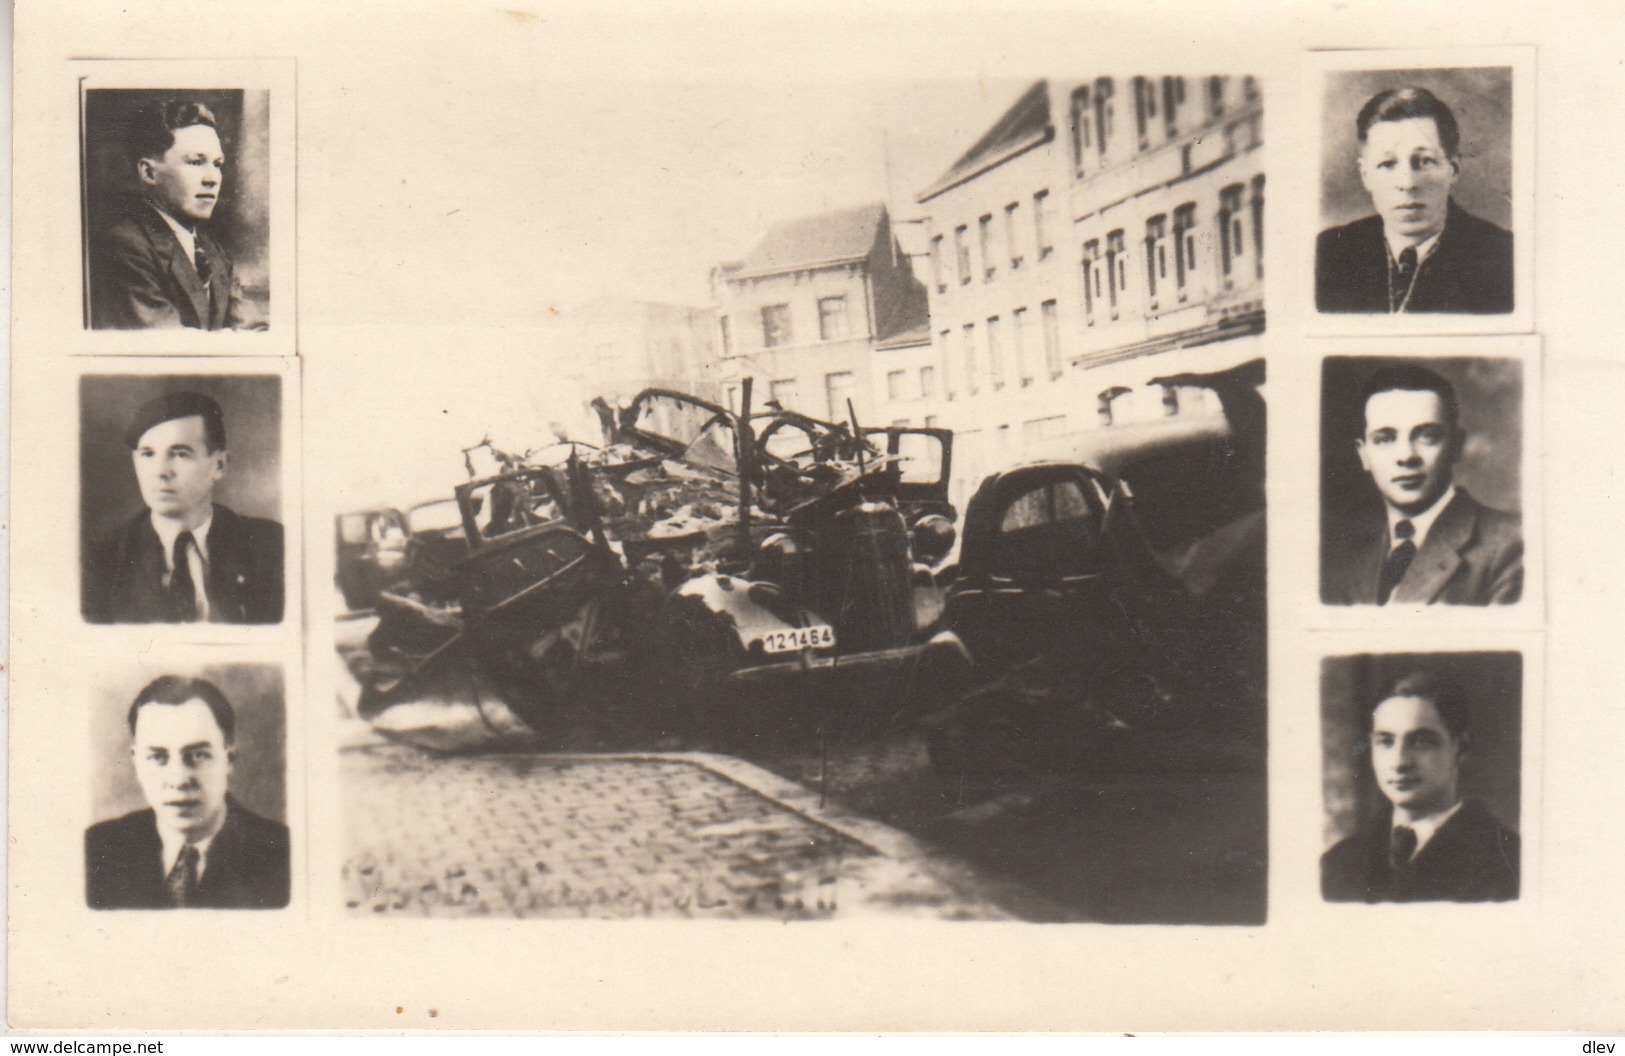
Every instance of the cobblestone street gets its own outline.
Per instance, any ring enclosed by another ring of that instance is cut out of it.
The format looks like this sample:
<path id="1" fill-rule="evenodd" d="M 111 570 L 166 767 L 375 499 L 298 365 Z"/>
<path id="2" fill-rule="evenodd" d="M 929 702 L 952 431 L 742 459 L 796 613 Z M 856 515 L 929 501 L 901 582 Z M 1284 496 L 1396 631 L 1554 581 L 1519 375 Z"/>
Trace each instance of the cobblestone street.
<path id="1" fill-rule="evenodd" d="M 345 873 L 347 904 L 354 914 L 613 918 L 658 917 L 806 919 L 879 913 L 951 919 L 1006 919 L 1011 915 L 966 867 L 940 857 L 907 836 L 865 819 L 820 813 L 815 797 L 803 788 L 733 758 L 706 755 L 560 756 L 513 753 L 446 758 L 399 745 L 377 744 L 343 752 L 348 840 Z"/>

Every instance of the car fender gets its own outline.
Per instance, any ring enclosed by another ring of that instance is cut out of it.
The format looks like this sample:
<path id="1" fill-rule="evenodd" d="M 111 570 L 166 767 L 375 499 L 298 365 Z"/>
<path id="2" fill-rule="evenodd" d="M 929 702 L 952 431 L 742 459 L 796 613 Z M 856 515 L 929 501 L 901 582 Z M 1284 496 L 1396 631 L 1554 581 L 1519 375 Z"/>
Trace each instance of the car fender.
<path id="1" fill-rule="evenodd" d="M 721 575 L 703 575 L 688 580 L 673 592 L 673 596 L 697 599 L 706 609 L 723 617 L 743 648 L 748 651 L 769 632 L 788 630 L 824 622 L 808 608 L 782 602 L 776 606 L 780 611 L 776 612 L 762 604 L 752 595 L 763 590 L 778 590 L 770 584 L 759 584 L 733 576 Z"/>

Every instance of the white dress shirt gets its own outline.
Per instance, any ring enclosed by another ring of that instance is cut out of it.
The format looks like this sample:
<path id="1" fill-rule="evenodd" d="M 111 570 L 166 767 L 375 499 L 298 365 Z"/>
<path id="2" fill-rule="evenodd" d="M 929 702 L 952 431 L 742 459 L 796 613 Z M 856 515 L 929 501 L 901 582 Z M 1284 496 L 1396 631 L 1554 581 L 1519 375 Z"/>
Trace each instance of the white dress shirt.
<path id="1" fill-rule="evenodd" d="M 1445 811 L 1406 823 L 1398 821 L 1396 816 L 1394 828 L 1407 827 L 1414 832 L 1417 840 L 1416 847 L 1411 856 L 1413 862 L 1441 827 L 1462 808 L 1462 801 L 1458 800 L 1452 807 Z"/>
<path id="2" fill-rule="evenodd" d="M 1399 541 L 1395 534 L 1395 527 L 1401 520 L 1408 520 L 1413 528 L 1412 540 L 1419 552 L 1437 518 L 1453 499 L 1456 492 L 1453 482 L 1428 509 L 1417 514 L 1406 514 L 1390 505 L 1386 505 L 1388 520 L 1390 553 L 1397 546 Z"/>
<path id="3" fill-rule="evenodd" d="M 162 209 L 155 206 L 155 210 L 163 219 L 175 234 L 181 246 L 186 253 L 189 261 L 196 267 L 196 237 L 195 232 L 185 227 Z"/>
<path id="4" fill-rule="evenodd" d="M 219 821 L 210 832 L 198 839 L 188 841 L 183 834 L 159 828 L 159 834 L 162 847 L 163 875 L 167 878 L 175 866 L 184 848 L 190 843 L 198 851 L 198 866 L 197 877 L 200 882 L 206 871 L 209 851 L 213 841 L 224 824 L 226 811 L 222 809 Z"/>

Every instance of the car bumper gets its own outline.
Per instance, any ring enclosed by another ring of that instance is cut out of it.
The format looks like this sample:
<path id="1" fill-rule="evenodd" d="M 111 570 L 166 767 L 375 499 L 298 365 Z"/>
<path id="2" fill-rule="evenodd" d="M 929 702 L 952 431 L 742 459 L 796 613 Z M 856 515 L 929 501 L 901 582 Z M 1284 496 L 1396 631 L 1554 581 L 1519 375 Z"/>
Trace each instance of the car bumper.
<path id="1" fill-rule="evenodd" d="M 908 646 L 851 654 L 817 654 L 805 652 L 787 658 L 741 668 L 731 673 L 728 682 L 735 687 L 758 687 L 764 684 L 786 682 L 800 678 L 821 685 L 854 680 L 885 679 L 906 674 L 917 680 L 938 677 L 954 677 L 968 672 L 971 664 L 970 655 L 956 634 L 944 630 L 926 642 Z"/>

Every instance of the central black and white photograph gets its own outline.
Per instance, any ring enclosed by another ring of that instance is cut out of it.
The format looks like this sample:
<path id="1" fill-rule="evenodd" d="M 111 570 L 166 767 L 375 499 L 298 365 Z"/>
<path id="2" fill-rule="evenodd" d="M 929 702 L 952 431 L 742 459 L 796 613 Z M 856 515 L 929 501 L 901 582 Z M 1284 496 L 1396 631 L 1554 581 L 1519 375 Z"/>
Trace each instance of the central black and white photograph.
<path id="1" fill-rule="evenodd" d="M 533 195 L 558 205 L 544 220 L 515 220 L 534 272 L 515 282 L 547 309 L 489 290 L 490 312 L 527 316 L 506 347 L 442 370 L 446 385 L 410 384 L 406 357 L 358 357 L 332 397 L 359 411 L 324 467 L 343 483 L 334 530 L 346 910 L 357 917 L 836 920 L 863 917 L 1256 926 L 1267 919 L 1263 86 L 1254 76 L 1162 74 L 785 84 L 613 82 L 540 86 L 519 151 L 535 155 Z"/>

